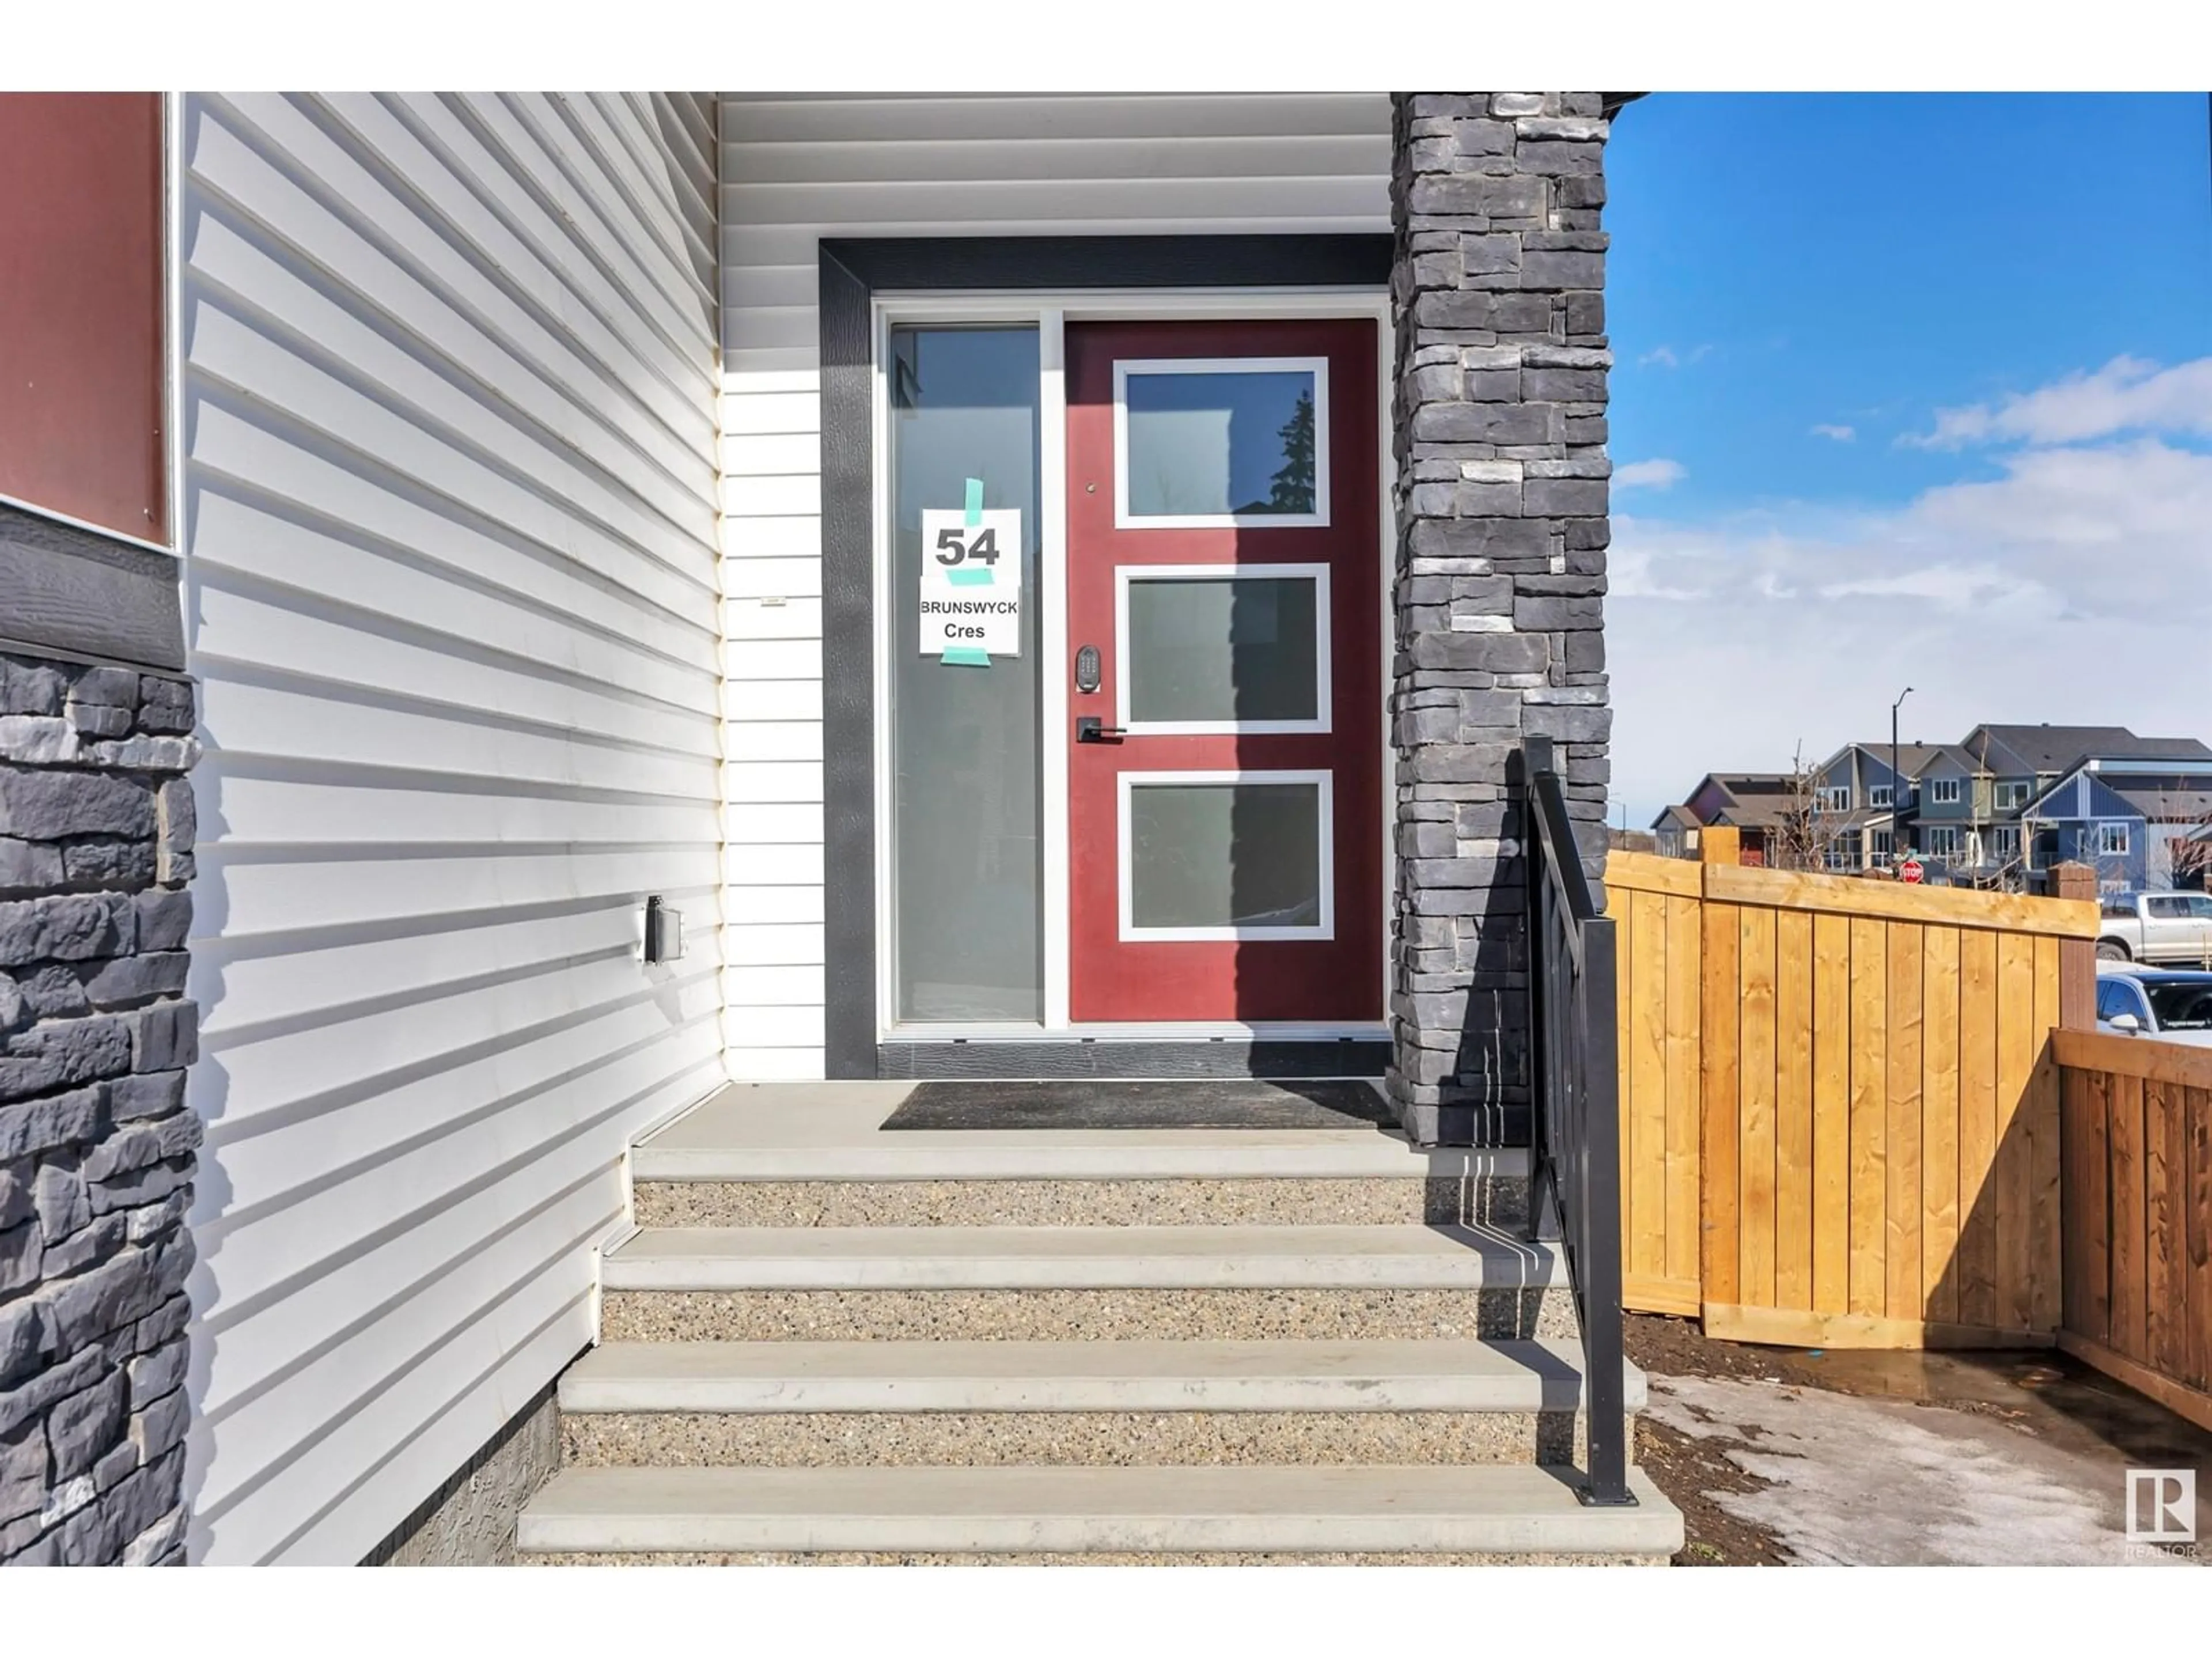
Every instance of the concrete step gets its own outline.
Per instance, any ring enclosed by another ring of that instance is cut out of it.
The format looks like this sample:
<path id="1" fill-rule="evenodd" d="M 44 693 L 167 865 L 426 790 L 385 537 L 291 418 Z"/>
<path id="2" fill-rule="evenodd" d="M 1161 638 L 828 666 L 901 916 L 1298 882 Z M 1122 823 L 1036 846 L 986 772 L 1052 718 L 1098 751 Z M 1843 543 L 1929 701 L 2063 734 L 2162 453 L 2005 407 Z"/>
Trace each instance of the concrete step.
<path id="1" fill-rule="evenodd" d="M 844 1177 L 787 1180 L 728 1176 L 638 1181 L 633 1187 L 633 1218 L 642 1227 L 774 1227 L 1242 1224 L 1457 1224 L 1519 1228 L 1527 1218 L 1529 1186 L 1525 1176 L 1492 1171 L 1428 1177 L 1416 1169 L 1392 1176 L 1279 1176 L 1200 1175 L 887 1180 Z"/>
<path id="2" fill-rule="evenodd" d="M 1399 1289 L 1543 1291 L 1567 1286 L 1565 1263 L 1554 1249 L 1493 1230 L 1454 1226 L 1193 1226 L 1083 1227 L 647 1229 L 629 1238 L 604 1258 L 603 1285 L 612 1291 L 1133 1289 Z"/>
<path id="3" fill-rule="evenodd" d="M 1561 1474 L 1525 1464 L 1455 1467 L 1292 1468 L 567 1468 L 540 1491 L 522 1513 L 517 1544 L 524 1553 L 588 1557 L 618 1553 L 1201 1557 L 1236 1553 L 1447 1555 L 1477 1558 L 1663 1559 L 1682 1546 L 1681 1516 L 1639 1471 L 1631 1471 L 1635 1507 L 1588 1509 Z"/>
<path id="4" fill-rule="evenodd" d="M 558 1399 L 563 1413 L 627 1413 L 1150 1412 L 1576 1412 L 1583 1403 L 1582 1357 L 1577 1343 L 1557 1340 L 1498 1341 L 1159 1341 L 725 1342 L 608 1343 L 586 1354 L 561 1377 Z M 1624 1372 L 1629 1408 L 1642 1408 L 1645 1379 L 1632 1364 Z"/>
<path id="5" fill-rule="evenodd" d="M 1541 1342 L 1409 1341 L 937 1341 L 613 1343 L 590 1352 L 562 1378 L 563 1463 L 568 1465 L 1109 1465 L 1580 1463 L 1586 1444 L 1577 1345 L 1556 1339 Z M 1626 1377 L 1631 1410 L 1642 1407 L 1644 1380 L 1632 1366 Z"/>
<path id="6" fill-rule="evenodd" d="M 1403 1226 L 1320 1228 L 1180 1227 L 647 1230 L 604 1258 L 601 1340 L 644 1341 L 1490 1339 L 1574 1337 L 1578 1331 L 1565 1267 L 1551 1249 L 1480 1230 Z"/>

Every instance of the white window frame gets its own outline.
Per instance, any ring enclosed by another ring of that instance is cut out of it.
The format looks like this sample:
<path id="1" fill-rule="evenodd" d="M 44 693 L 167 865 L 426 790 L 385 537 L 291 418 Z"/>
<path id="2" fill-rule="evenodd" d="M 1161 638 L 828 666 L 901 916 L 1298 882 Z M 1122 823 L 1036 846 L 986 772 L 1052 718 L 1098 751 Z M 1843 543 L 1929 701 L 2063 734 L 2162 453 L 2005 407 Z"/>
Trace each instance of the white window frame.
<path id="1" fill-rule="evenodd" d="M 1116 825 L 1116 875 L 1119 938 L 1124 943 L 1231 941 L 1329 941 L 1334 939 L 1333 801 L 1333 773 L 1326 769 L 1292 769 L 1161 770 L 1123 771 L 1117 775 Z M 1317 795 L 1320 921 L 1313 927 L 1139 927 L 1133 921 L 1133 797 L 1135 788 L 1152 786 L 1241 784 L 1314 784 Z"/>
<path id="2" fill-rule="evenodd" d="M 1327 734 L 1332 730 L 1330 565 L 1324 563 L 1119 565 L 1115 568 L 1115 724 L 1132 735 L 1255 735 Z M 1308 580 L 1315 586 L 1316 718 L 1304 720 L 1133 721 L 1130 715 L 1129 589 L 1133 581 L 1219 580 L 1226 578 Z"/>
<path id="3" fill-rule="evenodd" d="M 1133 531 L 1207 528 L 1318 528 L 1330 526 L 1330 465 L 1328 362 L 1326 357 L 1237 357 L 1234 358 L 1163 358 L 1115 360 L 1113 375 L 1115 523 L 1117 530 Z M 1315 378 L 1315 512 L 1304 514 L 1200 514 L 1132 515 L 1128 502 L 1127 381 L 1132 375 L 1229 374 L 1309 373 Z"/>
<path id="4" fill-rule="evenodd" d="M 1837 786 L 1825 785 L 1819 788 L 1816 796 L 1820 810 L 1833 811 L 1849 811 L 1850 788 L 1846 785 Z"/>
<path id="5" fill-rule="evenodd" d="M 1932 825 L 1924 827 L 1926 844 L 1923 850 L 1928 857 L 1950 861 L 1960 857 L 1960 832 L 1957 827 L 1950 825 Z"/>
<path id="6" fill-rule="evenodd" d="M 2021 781 L 1998 781 L 1994 787 L 1992 796 L 1995 811 L 2014 811 L 2026 805 L 2030 797 L 2032 786 Z"/>
<path id="7" fill-rule="evenodd" d="M 1869 807 L 1887 809 L 1893 805 L 1894 799 L 1893 786 L 1887 784 L 1869 785 L 1868 799 Z"/>
<path id="8" fill-rule="evenodd" d="M 1893 858 L 1894 834 L 1889 830 L 1870 830 L 1867 833 L 1866 854 L 1869 866 L 1877 868 L 1887 867 Z"/>
<path id="9" fill-rule="evenodd" d="M 2095 825 L 2097 835 L 2097 857 L 2126 857 L 2131 854 L 2131 826 L 2125 821 L 2098 821 Z"/>
<path id="10" fill-rule="evenodd" d="M 1940 777 L 1929 780 L 1929 804 L 1936 805 L 1958 805 L 1962 799 L 1961 781 L 1954 777 Z"/>
<path id="11" fill-rule="evenodd" d="M 1984 833 L 1989 858 L 1991 862 L 2008 862 L 2019 858 L 2021 851 L 2022 839 L 2019 828 L 2013 825 L 1990 826 Z"/>

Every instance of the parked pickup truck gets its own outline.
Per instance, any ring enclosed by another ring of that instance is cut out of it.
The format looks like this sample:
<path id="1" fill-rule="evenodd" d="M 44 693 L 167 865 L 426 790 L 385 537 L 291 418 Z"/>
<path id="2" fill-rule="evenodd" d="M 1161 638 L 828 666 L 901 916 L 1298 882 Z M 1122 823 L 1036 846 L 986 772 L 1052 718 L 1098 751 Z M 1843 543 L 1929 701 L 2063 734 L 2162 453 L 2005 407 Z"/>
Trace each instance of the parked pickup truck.
<path id="1" fill-rule="evenodd" d="M 2096 955 L 2106 961 L 2212 967 L 2212 893 L 2129 891 L 2104 896 Z"/>

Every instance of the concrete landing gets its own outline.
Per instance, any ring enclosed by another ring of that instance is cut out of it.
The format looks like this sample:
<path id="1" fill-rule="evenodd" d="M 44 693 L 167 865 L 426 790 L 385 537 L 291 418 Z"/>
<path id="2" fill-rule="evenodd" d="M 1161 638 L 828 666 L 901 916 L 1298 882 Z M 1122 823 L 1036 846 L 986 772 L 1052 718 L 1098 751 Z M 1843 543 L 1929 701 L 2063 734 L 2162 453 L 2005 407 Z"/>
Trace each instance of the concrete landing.
<path id="1" fill-rule="evenodd" d="M 1410 1179 L 1526 1179 L 1529 1163 L 1525 1150 L 1417 1149 L 1401 1132 L 1376 1127 L 1320 1129 L 882 1130 L 880 1126 L 916 1086 L 904 1080 L 731 1085 L 637 1145 L 631 1156 L 636 1181 L 865 1181 L 1216 1179 L 1382 1176 Z"/>

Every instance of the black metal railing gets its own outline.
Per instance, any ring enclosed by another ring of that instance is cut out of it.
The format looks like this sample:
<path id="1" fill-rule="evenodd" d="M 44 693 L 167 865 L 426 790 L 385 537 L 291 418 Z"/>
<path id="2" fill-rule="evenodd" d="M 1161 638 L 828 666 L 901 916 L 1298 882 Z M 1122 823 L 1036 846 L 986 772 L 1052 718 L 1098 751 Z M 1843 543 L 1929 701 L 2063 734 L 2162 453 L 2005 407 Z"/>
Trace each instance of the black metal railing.
<path id="1" fill-rule="evenodd" d="M 1583 1334 L 1589 1477 L 1583 1501 L 1594 1505 L 1634 1504 L 1628 1486 L 1622 1316 L 1615 938 L 1613 922 L 1597 913 L 1576 840 L 1550 738 L 1531 736 L 1523 745 L 1529 940 L 1529 1065 L 1533 1162 L 1532 1216 L 1541 1218 L 1547 1194 L 1556 1207 Z"/>

